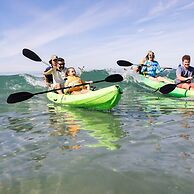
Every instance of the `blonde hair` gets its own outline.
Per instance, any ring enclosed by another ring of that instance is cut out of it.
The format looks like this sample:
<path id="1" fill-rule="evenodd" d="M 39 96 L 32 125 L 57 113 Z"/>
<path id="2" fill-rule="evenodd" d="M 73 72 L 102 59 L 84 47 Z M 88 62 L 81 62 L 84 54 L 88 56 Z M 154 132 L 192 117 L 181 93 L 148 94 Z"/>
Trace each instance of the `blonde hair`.
<path id="1" fill-rule="evenodd" d="M 71 67 L 67 68 L 67 69 L 65 73 L 66 78 L 68 75 L 69 77 L 69 71 L 72 69 L 76 72 L 74 67 Z"/>

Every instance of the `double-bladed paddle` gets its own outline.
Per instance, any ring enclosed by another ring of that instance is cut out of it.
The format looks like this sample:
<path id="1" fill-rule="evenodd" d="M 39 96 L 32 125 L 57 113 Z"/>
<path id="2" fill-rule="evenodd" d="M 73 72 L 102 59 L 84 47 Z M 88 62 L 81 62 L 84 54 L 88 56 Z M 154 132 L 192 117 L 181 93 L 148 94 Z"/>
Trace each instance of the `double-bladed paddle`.
<path id="1" fill-rule="evenodd" d="M 41 62 L 47 65 L 47 66 L 51 66 L 49 64 L 43 61 L 42 60 L 36 53 L 26 48 L 25 47 L 22 51 L 22 54 L 26 57 L 32 60 L 37 62 Z"/>
<path id="2" fill-rule="evenodd" d="M 119 66 L 127 67 L 135 65 L 133 66 L 146 66 L 148 65 L 140 64 L 134 64 L 128 61 L 124 60 L 118 60 L 117 63 Z M 161 69 L 167 70 L 165 69 L 173 69 L 170 67 L 165 67 Z"/>
<path id="3" fill-rule="evenodd" d="M 19 102 L 24 101 L 31 98 L 36 95 L 40 94 L 49 93 L 47 92 L 52 92 L 63 89 L 68 89 L 74 87 L 86 85 L 91 83 L 82 83 L 84 84 L 79 84 L 79 85 L 63 87 L 58 89 L 54 89 L 46 91 L 44 91 L 36 93 L 24 92 L 20 92 L 14 93 L 9 95 L 7 99 L 7 103 L 12 104 L 10 103 L 15 103 Z M 111 75 L 110 75 L 103 80 L 100 80 L 92 82 L 93 83 L 106 82 L 120 82 L 124 79 L 123 78 L 120 74 L 113 74 Z"/>
<path id="4" fill-rule="evenodd" d="M 159 87 L 159 91 L 163 94 L 167 94 L 173 91 L 177 86 L 178 85 L 183 83 L 187 83 L 190 79 L 188 79 L 184 81 L 179 82 L 181 83 L 173 84 L 167 84 L 163 86 L 160 88 Z"/>

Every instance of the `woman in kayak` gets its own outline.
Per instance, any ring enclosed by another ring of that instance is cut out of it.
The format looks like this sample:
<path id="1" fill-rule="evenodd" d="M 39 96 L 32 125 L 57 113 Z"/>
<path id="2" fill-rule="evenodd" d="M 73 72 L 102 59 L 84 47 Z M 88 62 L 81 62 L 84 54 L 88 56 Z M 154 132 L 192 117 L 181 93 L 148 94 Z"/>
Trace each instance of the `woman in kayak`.
<path id="1" fill-rule="evenodd" d="M 190 61 L 191 59 L 189 55 L 184 55 L 182 58 L 182 64 L 179 65 L 176 71 L 176 83 L 181 83 L 179 84 L 177 85 L 177 87 L 182 88 L 189 90 L 190 89 L 194 89 L 194 83 L 191 83 L 192 79 L 193 79 L 194 71 L 194 67 L 190 66 Z M 182 83 L 180 82 L 184 82 Z"/>
<path id="2" fill-rule="evenodd" d="M 79 85 L 85 83 L 76 73 L 75 69 L 72 67 L 71 67 L 67 69 L 66 73 L 66 77 L 67 79 L 65 83 L 65 87 Z M 90 89 L 90 85 L 88 85 L 93 82 L 91 81 L 86 83 L 88 83 L 88 84 L 83 86 L 78 86 L 74 87 L 64 90 L 64 93 L 71 94 L 80 94 L 87 93 Z"/>
<path id="3" fill-rule="evenodd" d="M 141 68 L 141 74 L 146 75 L 144 76 L 149 76 L 149 78 L 153 80 L 166 82 L 169 83 L 169 82 L 166 78 L 159 76 L 156 75 L 164 70 L 160 67 L 160 66 L 158 62 L 155 60 L 153 59 L 155 59 L 155 55 L 153 51 L 148 51 L 148 53 L 145 58 L 144 63 Z"/>

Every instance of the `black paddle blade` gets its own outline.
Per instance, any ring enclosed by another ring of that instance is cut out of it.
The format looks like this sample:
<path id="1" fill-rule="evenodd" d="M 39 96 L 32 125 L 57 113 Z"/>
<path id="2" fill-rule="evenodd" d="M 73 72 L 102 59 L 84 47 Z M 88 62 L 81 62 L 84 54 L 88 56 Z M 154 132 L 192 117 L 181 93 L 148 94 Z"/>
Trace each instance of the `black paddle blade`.
<path id="1" fill-rule="evenodd" d="M 131 63 L 131 62 L 123 60 L 118 60 L 117 63 L 119 66 L 124 66 L 125 67 L 134 65 Z"/>
<path id="2" fill-rule="evenodd" d="M 15 103 L 19 102 L 24 101 L 34 96 L 34 94 L 27 92 L 17 92 L 19 93 L 15 93 L 10 95 L 9 96 L 7 99 L 7 103 L 12 104 L 10 103 Z"/>
<path id="3" fill-rule="evenodd" d="M 123 81 L 123 77 L 119 74 L 113 74 L 105 78 L 105 81 L 108 82 L 119 82 Z"/>
<path id="4" fill-rule="evenodd" d="M 171 92 L 175 89 L 177 85 L 175 84 L 168 84 L 163 86 L 158 90 L 163 94 L 167 94 Z"/>
<path id="5" fill-rule="evenodd" d="M 24 56 L 30 59 L 35 61 L 40 62 L 42 61 L 40 57 L 34 52 L 26 48 L 24 48 L 22 52 Z"/>

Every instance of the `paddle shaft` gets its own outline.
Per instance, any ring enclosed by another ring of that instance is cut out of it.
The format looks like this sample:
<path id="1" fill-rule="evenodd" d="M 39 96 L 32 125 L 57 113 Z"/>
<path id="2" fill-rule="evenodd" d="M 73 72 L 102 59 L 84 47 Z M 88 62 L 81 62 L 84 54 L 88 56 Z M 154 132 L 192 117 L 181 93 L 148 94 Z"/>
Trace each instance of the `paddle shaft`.
<path id="1" fill-rule="evenodd" d="M 32 94 L 35 95 L 42 94 L 50 92 L 54 92 L 58 90 L 67 89 L 75 87 L 84 86 L 84 85 L 93 84 L 106 81 L 107 80 L 98 80 L 100 81 L 95 81 L 91 83 L 84 83 L 72 86 L 63 87 L 56 89 L 49 90 L 36 93 Z"/>
<path id="2" fill-rule="evenodd" d="M 50 65 L 44 61 L 41 61 L 41 62 L 50 67 L 52 66 Z"/>
<path id="3" fill-rule="evenodd" d="M 111 75 L 102 80 L 94 81 L 91 83 L 84 83 L 72 86 L 68 86 L 56 89 L 54 89 L 46 91 L 35 93 L 34 95 L 46 93 L 55 91 L 63 89 L 67 89 L 75 87 L 83 86 L 85 85 L 98 83 L 106 81 L 107 82 L 119 82 L 123 80 L 123 77 L 119 74 L 114 74 L 112 75 Z"/>
<path id="4" fill-rule="evenodd" d="M 84 83 L 82 84 L 81 84 L 73 86 L 69 86 L 55 89 L 39 92 L 32 94 L 34 93 L 26 92 L 21 92 L 10 94 L 7 99 L 7 103 L 12 104 L 10 103 L 14 103 L 21 102 L 33 97 L 33 96 L 46 93 L 50 92 L 54 92 L 58 90 L 71 88 L 75 87 L 84 86 L 82 85 L 92 84 L 90 83 Z M 93 82 L 93 83 L 97 83 L 102 82 L 107 80 L 105 79 L 106 80 L 101 80 Z"/>
<path id="5" fill-rule="evenodd" d="M 36 93 L 32 94 L 34 93 L 26 92 L 20 92 L 14 93 L 9 95 L 7 99 L 7 103 L 15 103 L 19 102 L 24 101 L 34 96 L 35 95 L 42 94 L 50 92 L 53 92 L 58 90 L 71 88 L 76 87 L 77 87 L 89 84 L 102 82 L 106 81 L 107 82 L 118 82 L 123 81 L 123 77 L 119 74 L 113 74 L 111 75 L 110 75 L 103 80 L 101 80 L 90 82 L 79 84 L 77 85 L 64 87 L 50 90 L 40 92 Z"/>
<path id="6" fill-rule="evenodd" d="M 140 66 L 147 67 L 151 67 L 151 65 L 137 64 L 132 64 L 135 66 L 139 66 L 142 67 Z M 169 70 L 174 68 L 168 67 L 163 67 L 165 68 L 160 67 L 164 70 L 170 69 Z"/>
<path id="7" fill-rule="evenodd" d="M 148 65 L 140 64 L 134 64 L 128 61 L 122 60 L 118 60 L 117 63 L 119 66 L 129 67 L 132 66 L 145 66 L 150 67 Z M 163 69 L 165 70 L 166 69 L 173 69 L 170 67 L 164 67 Z"/>

